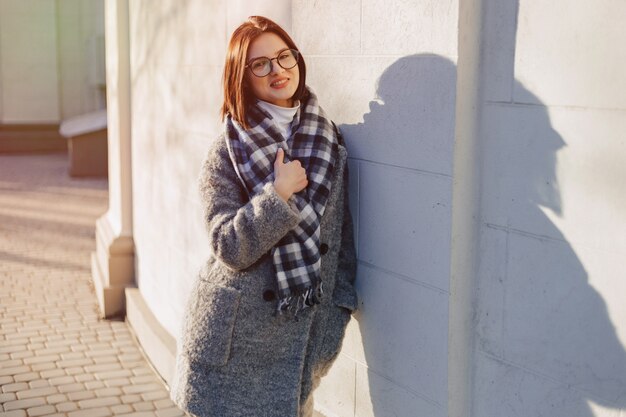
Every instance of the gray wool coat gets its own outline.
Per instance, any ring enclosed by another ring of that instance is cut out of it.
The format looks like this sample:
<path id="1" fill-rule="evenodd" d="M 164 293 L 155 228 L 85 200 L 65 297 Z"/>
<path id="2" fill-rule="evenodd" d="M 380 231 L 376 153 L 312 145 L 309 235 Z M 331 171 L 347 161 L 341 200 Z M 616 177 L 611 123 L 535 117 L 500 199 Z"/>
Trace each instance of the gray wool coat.
<path id="1" fill-rule="evenodd" d="M 341 137 L 337 161 L 332 177 L 331 191 L 321 223 L 321 274 L 324 290 L 321 303 L 299 313 L 297 322 L 288 315 L 272 317 L 277 292 L 270 250 L 285 234 L 299 222 L 299 216 L 276 193 L 271 183 L 266 184 L 262 192 L 249 199 L 231 163 L 225 141 L 222 135 L 211 147 L 204 162 L 200 178 L 200 188 L 205 210 L 205 218 L 211 246 L 211 255 L 199 274 L 187 302 L 181 334 L 178 340 L 175 374 L 170 389 L 170 398 L 181 408 L 199 417 L 311 417 L 313 409 L 313 392 L 338 355 L 351 313 L 357 309 L 357 297 L 354 287 L 356 264 L 351 214 L 348 205 L 347 152 Z"/>

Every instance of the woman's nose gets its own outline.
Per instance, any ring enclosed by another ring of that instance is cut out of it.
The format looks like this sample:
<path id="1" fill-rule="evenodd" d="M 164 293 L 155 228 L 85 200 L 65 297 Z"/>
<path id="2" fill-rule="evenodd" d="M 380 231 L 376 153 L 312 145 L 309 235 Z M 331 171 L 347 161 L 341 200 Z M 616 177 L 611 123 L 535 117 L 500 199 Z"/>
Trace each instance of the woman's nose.
<path id="1" fill-rule="evenodd" d="M 270 61 L 271 69 L 271 73 L 274 74 L 279 74 L 283 72 L 285 70 L 278 64 L 278 60 L 276 59 Z"/>

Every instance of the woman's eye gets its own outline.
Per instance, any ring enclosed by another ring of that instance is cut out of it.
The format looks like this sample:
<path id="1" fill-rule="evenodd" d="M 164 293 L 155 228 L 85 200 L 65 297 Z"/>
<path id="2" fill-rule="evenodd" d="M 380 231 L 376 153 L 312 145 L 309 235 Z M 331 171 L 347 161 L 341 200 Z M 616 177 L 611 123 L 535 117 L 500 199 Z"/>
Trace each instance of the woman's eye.
<path id="1" fill-rule="evenodd" d="M 285 60 L 291 58 L 291 53 L 287 51 L 288 52 L 281 53 L 278 58 L 280 60 Z"/>
<path id="2" fill-rule="evenodd" d="M 254 61 L 252 64 L 252 69 L 260 69 L 266 66 L 266 60 L 261 60 L 259 61 Z"/>

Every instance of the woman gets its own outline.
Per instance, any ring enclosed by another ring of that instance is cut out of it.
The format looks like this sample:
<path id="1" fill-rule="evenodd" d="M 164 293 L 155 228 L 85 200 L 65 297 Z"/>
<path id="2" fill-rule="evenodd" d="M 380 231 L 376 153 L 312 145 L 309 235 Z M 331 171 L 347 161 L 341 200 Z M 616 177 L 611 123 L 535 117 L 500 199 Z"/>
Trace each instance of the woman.
<path id="1" fill-rule="evenodd" d="M 203 166 L 200 183 L 211 250 L 211 255 L 194 286 L 187 305 L 170 396 L 180 407 L 193 414 L 204 417 L 289 417 L 312 416 L 312 392 L 338 355 L 350 315 L 358 307 L 354 286 L 355 258 L 351 216 L 348 208 L 346 150 L 338 129 L 319 106 L 315 95 L 305 83 L 305 63 L 295 44 L 284 30 L 267 18 L 253 16 L 235 30 L 229 43 L 223 79 L 224 97 L 222 116 L 225 121 L 224 133 L 212 145 Z"/>

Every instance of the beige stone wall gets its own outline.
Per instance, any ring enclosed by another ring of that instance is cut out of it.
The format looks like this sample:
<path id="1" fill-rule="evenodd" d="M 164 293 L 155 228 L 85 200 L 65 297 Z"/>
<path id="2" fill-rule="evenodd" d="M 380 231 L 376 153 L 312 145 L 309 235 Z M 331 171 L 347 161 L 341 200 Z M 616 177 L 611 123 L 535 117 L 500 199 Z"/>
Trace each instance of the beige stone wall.
<path id="1" fill-rule="evenodd" d="M 104 73 L 104 29 L 103 2 L 99 0 L 1 0 L 0 8 L 0 123 L 57 123 L 66 118 L 105 108 Z"/>
<path id="2" fill-rule="evenodd" d="M 59 65 L 60 107 L 61 117 L 65 118 L 105 108 L 104 22 L 104 0 L 57 0 L 57 21 Z"/>
<path id="3" fill-rule="evenodd" d="M 2 79 L 0 97 L 2 111 L 0 123 L 51 123 L 58 122 L 60 117 L 58 79 L 58 67 L 56 49 L 56 6 L 54 0 L 23 1 L 19 0 L 3 0 L 0 4 L 0 73 Z"/>

